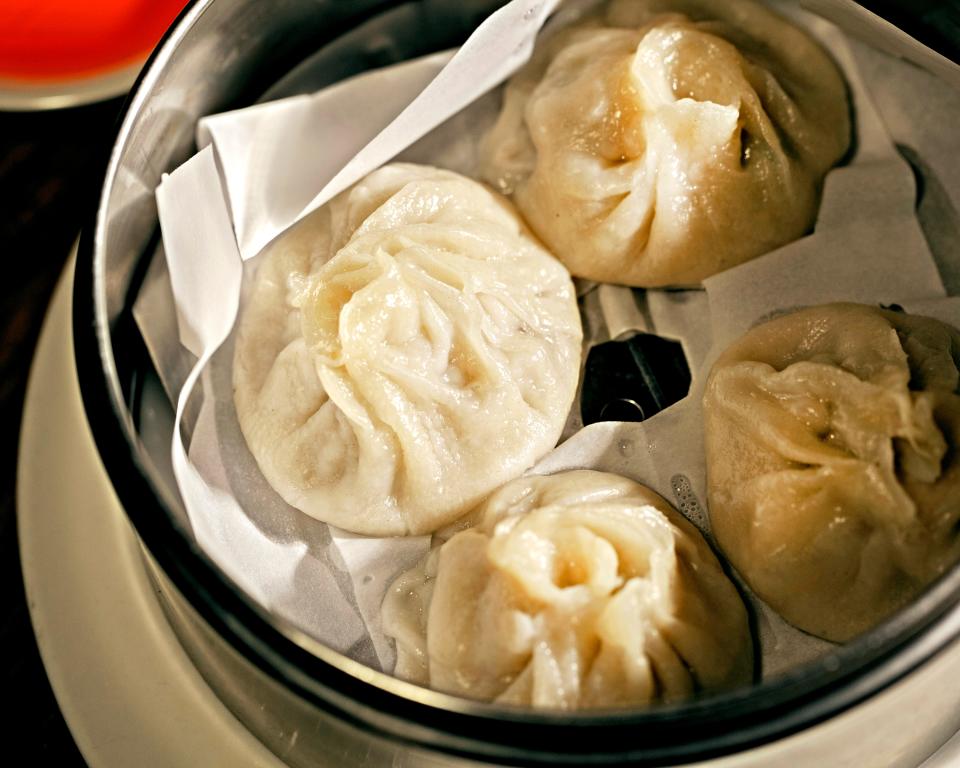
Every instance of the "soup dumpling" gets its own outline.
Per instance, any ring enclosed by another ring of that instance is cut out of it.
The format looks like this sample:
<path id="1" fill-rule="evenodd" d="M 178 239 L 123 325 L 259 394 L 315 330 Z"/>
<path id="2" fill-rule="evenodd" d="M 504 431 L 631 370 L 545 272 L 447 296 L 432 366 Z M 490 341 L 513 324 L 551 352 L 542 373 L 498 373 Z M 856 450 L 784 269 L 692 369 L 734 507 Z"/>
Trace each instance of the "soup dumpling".
<path id="1" fill-rule="evenodd" d="M 726 350 L 714 365 L 706 385 L 704 409 L 710 521 L 720 548 L 758 595 L 798 628 L 834 641 L 844 641 L 868 629 L 906 603 L 960 558 L 960 466 L 957 449 L 960 444 L 960 333 L 940 321 L 857 304 L 832 304 L 805 309 L 756 326 Z"/>
<path id="2" fill-rule="evenodd" d="M 847 152 L 851 131 L 847 91 L 842 75 L 827 53 L 806 33 L 759 4 L 745 0 L 613 0 L 601 12 L 546 39 L 527 66 L 506 87 L 501 115 L 484 143 L 484 178 L 511 196 L 535 232 L 578 278 L 646 287 L 691 284 L 774 249 L 809 232 L 815 220 L 823 176 Z"/>
<path id="3" fill-rule="evenodd" d="M 383 605 L 384 631 L 397 639 L 397 675 L 438 690 L 480 700 L 555 709 L 623 707 L 684 699 L 701 690 L 728 688 L 752 680 L 752 642 L 742 599 L 699 532 L 662 498 L 642 485 L 617 475 L 585 470 L 522 478 L 503 486 L 472 515 L 475 526 L 457 533 L 394 584 Z"/>
<path id="4" fill-rule="evenodd" d="M 456 519 L 496 487 L 523 472 L 556 444 L 572 403 L 579 374 L 582 330 L 573 285 L 568 272 L 528 231 L 509 202 L 483 185 L 451 172 L 398 163 L 376 171 L 276 241 L 262 258 L 240 321 L 234 364 L 235 405 L 242 432 L 267 481 L 288 503 L 314 517 L 353 532 L 375 535 L 423 534 Z"/>

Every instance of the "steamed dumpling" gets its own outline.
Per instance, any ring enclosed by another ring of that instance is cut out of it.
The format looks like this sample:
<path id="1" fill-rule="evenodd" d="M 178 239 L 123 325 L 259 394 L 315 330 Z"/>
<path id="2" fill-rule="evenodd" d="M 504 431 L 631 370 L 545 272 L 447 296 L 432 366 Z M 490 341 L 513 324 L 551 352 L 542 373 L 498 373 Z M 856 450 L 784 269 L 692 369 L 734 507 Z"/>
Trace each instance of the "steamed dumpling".
<path id="1" fill-rule="evenodd" d="M 907 602 L 960 557 L 960 460 L 960 399 L 959 394 L 960 333 L 936 320 L 854 304 L 835 304 L 805 309 L 758 326 L 728 348 L 714 365 L 706 386 L 704 404 L 710 519 L 721 548 L 756 593 L 795 626 L 825 638 L 842 642 L 871 627 Z"/>
<path id="2" fill-rule="evenodd" d="M 557 443 L 574 396 L 579 372 L 582 332 L 571 276 L 527 231 L 509 202 L 478 183 L 442 169 L 398 164 L 377 170 L 275 243 L 263 257 L 241 319 L 234 361 L 235 404 L 242 432 L 266 479 L 289 504 L 318 519 L 358 533 L 378 535 L 422 534 L 454 520 L 500 484 L 519 475 Z"/>
<path id="3" fill-rule="evenodd" d="M 475 513 L 476 526 L 456 534 L 393 585 L 383 605 L 384 631 L 397 639 L 397 675 L 442 691 L 475 699 L 545 708 L 567 709 L 628 706 L 683 699 L 700 690 L 731 687 L 751 681 L 753 648 L 743 601 L 698 531 L 657 494 L 624 477 L 587 470 L 516 479 L 494 494 Z"/>
<path id="4" fill-rule="evenodd" d="M 484 144 L 484 178 L 512 197 L 534 231 L 577 277 L 638 286 L 692 284 L 804 235 L 814 224 L 823 176 L 847 152 L 851 133 L 846 85 L 831 58 L 807 34 L 750 0 L 612 0 L 601 13 L 550 38 L 506 88 L 501 116 Z"/>

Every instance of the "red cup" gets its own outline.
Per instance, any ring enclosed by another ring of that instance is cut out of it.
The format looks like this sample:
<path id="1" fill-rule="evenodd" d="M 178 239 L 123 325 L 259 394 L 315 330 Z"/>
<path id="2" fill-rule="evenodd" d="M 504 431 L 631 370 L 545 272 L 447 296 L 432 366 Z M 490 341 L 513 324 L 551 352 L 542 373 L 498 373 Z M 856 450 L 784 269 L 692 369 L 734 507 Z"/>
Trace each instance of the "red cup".
<path id="1" fill-rule="evenodd" d="M 185 5 L 185 0 L 0 0 L 0 89 L 8 92 L 46 94 L 90 91 L 90 83 L 107 81 L 113 76 L 115 90 L 124 82 L 128 88 L 136 71 Z"/>

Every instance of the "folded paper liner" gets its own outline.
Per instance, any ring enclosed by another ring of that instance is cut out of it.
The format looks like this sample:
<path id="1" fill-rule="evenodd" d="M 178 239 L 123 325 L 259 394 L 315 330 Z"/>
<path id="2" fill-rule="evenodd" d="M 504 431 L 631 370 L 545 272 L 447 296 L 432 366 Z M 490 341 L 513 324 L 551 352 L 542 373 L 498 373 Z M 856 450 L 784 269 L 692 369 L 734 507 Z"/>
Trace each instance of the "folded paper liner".
<path id="1" fill-rule="evenodd" d="M 394 578 L 428 552 L 431 537 L 375 538 L 354 535 L 315 520 L 285 504 L 263 478 L 241 434 L 234 409 L 232 389 L 233 328 L 260 251 L 279 234 L 371 170 L 392 159 L 436 165 L 476 177 L 478 140 L 499 111 L 499 83 L 526 61 L 541 26 L 558 2 L 514 0 L 488 19 L 456 54 L 440 53 L 355 77 L 314 94 L 276 101 L 200 120 L 197 131 L 198 153 L 164 179 L 156 194 L 164 242 L 148 272 L 133 312 L 176 415 L 171 452 L 174 472 L 196 542 L 225 573 L 257 603 L 330 647 L 389 673 L 396 653 L 380 626 L 380 603 Z M 847 164 L 828 173 L 814 234 L 707 280 L 701 290 L 636 291 L 606 286 L 582 292 L 585 348 L 617 335 L 610 307 L 634 294 L 646 307 L 646 330 L 682 341 L 693 375 L 692 393 L 682 401 L 642 423 L 601 423 L 581 428 L 577 398 L 560 445 L 529 471 L 541 474 L 582 467 L 618 473 L 646 484 L 671 501 L 711 539 L 706 512 L 701 393 L 712 360 L 731 341 L 763 318 L 796 307 L 839 300 L 900 305 L 960 327 L 960 299 L 950 298 L 917 217 L 914 173 L 893 144 L 886 126 L 909 131 L 915 120 L 897 113 L 896 93 L 907 86 L 911 98 L 949 110 L 960 109 L 960 99 L 932 77 L 869 51 L 855 58 L 850 42 L 831 25 L 784 2 L 769 3 L 816 36 L 840 64 L 851 88 L 857 148 Z M 764 679 L 831 649 L 832 645 L 794 629 L 744 588 L 756 618 Z M 587 3 L 558 11 L 547 30 L 584 12 Z M 945 149 L 931 138 L 924 163 L 936 168 Z M 892 106 L 880 117 L 869 92 L 877 89 Z M 878 77 L 867 89 L 858 67 L 865 59 Z M 956 173 L 945 199 L 960 199 Z M 937 236 L 956 243 L 955 232 Z"/>

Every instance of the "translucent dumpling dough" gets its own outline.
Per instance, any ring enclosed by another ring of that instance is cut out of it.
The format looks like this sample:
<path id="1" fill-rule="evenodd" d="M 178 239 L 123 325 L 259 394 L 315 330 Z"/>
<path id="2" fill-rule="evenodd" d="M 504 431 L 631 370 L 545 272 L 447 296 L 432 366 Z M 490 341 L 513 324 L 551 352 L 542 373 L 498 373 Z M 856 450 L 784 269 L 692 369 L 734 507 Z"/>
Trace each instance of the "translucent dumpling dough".
<path id="1" fill-rule="evenodd" d="M 960 333 L 936 320 L 854 304 L 833 304 L 801 310 L 756 327 L 728 348 L 714 365 L 706 386 L 704 405 L 710 519 L 720 547 L 756 593 L 793 624 L 820 637 L 842 642 L 871 627 L 909 600 L 960 557 L 960 461 L 960 398 L 957 394 Z"/>
<path id="2" fill-rule="evenodd" d="M 807 34 L 760 5 L 746 0 L 614 0 L 600 13 L 549 38 L 526 67 L 507 86 L 499 120 L 484 142 L 484 177 L 513 198 L 531 226 L 574 275 L 600 281 L 642 286 L 691 284 L 794 240 L 813 227 L 824 173 L 844 155 L 851 139 L 847 86 L 833 61 Z"/>
<path id="3" fill-rule="evenodd" d="M 427 533 L 457 518 L 500 484 L 517 476 L 557 443 L 574 397 L 580 365 L 582 331 L 573 284 L 565 268 L 530 235 L 509 202 L 482 185 L 451 172 L 421 166 L 395 165 L 378 170 L 273 244 L 259 266 L 241 318 L 234 361 L 235 406 L 243 434 L 266 479 L 288 503 L 314 517 L 354 532 L 380 536 Z"/>
<path id="4" fill-rule="evenodd" d="M 736 686 L 751 681 L 753 647 L 742 599 L 698 531 L 657 494 L 629 479 L 609 474 L 586 470 L 516 479 L 494 494 L 472 516 L 475 526 L 457 533 L 394 584 L 383 605 L 385 632 L 397 639 L 397 675 L 448 693 L 511 704 L 564 709 L 629 706 L 682 699 L 698 691 Z"/>

